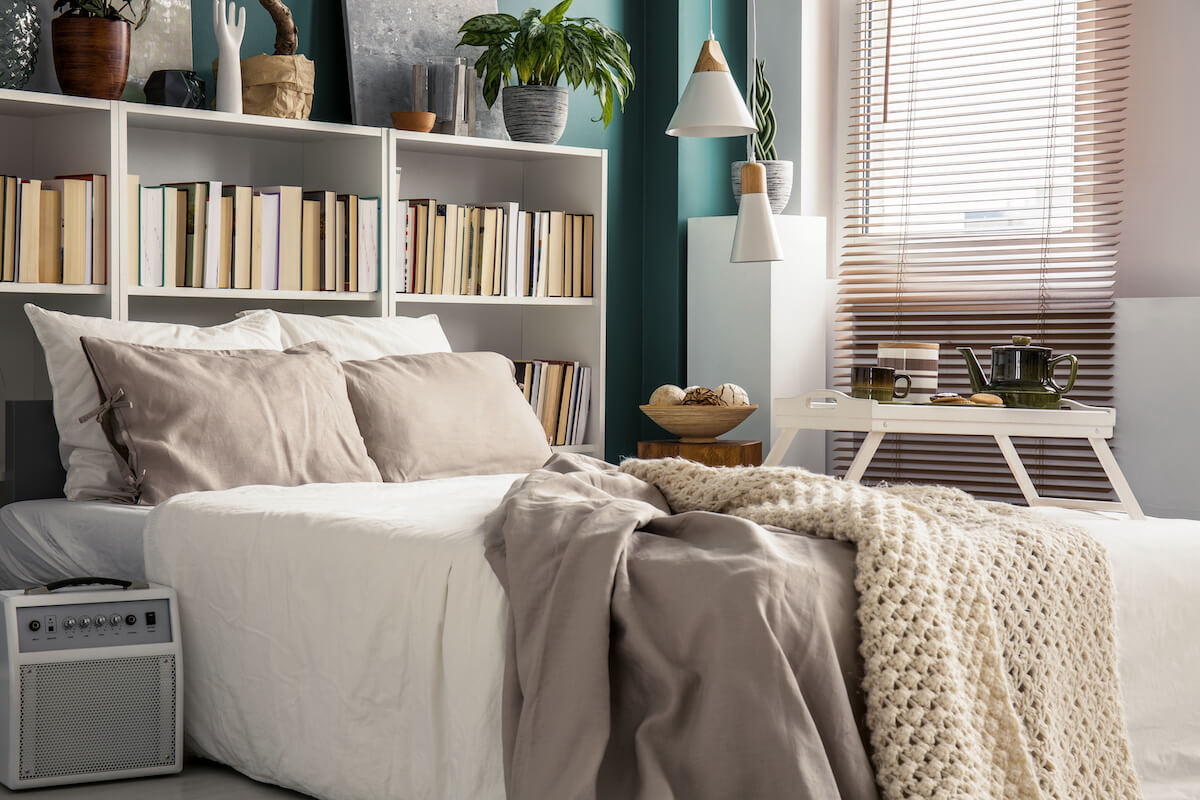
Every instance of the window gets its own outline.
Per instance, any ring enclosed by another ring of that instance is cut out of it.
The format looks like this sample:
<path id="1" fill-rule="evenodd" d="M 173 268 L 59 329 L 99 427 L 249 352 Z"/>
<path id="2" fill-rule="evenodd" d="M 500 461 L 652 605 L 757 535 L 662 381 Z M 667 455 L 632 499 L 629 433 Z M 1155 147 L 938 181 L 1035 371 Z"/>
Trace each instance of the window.
<path id="1" fill-rule="evenodd" d="M 1013 334 L 1025 334 L 1058 353 L 1074 352 L 1080 359 L 1079 379 L 1070 397 L 1090 404 L 1111 405 L 1113 324 L 1112 295 L 1118 232 L 1129 1 L 1113 0 L 857 0 L 835 339 L 835 384 L 847 387 L 850 366 L 874 364 L 877 343 L 895 339 L 940 342 L 940 389 L 968 392 L 965 363 L 953 346 L 970 345 L 988 370 L 991 346 L 1009 343 Z M 948 483 L 999 500 L 1021 497 L 992 439 L 905 436 L 885 439 L 866 479 Z M 1040 493 L 1105 498 L 1110 490 L 1086 443 L 1027 440 L 1017 443 Z M 834 465 L 844 472 L 861 437 L 835 438 Z"/>

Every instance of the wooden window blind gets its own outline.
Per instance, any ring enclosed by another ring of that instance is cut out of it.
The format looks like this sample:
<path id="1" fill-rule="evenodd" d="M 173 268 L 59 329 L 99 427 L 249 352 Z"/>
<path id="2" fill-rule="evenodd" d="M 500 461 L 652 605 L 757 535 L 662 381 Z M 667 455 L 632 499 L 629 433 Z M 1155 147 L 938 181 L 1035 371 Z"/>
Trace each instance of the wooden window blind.
<path id="1" fill-rule="evenodd" d="M 1090 404 L 1111 405 L 1113 372 L 1113 289 L 1119 220 L 1130 1 L 1110 0 L 857 0 L 835 337 L 834 385 L 848 388 L 850 366 L 875 364 L 877 343 L 897 339 L 940 343 L 939 390 L 969 393 L 964 360 L 953 346 L 971 345 L 990 374 L 990 346 L 1011 343 L 1012 334 L 1031 335 L 1037 343 L 1080 357 L 1079 379 L 1070 397 Z M 947 483 L 988 498 L 1015 499 L 1021 497 L 992 439 L 887 436 L 865 479 Z M 1086 442 L 1016 440 L 1040 493 L 1106 499 L 1110 489 Z M 838 434 L 834 440 L 834 465 L 840 475 L 847 468 L 862 435 Z"/>

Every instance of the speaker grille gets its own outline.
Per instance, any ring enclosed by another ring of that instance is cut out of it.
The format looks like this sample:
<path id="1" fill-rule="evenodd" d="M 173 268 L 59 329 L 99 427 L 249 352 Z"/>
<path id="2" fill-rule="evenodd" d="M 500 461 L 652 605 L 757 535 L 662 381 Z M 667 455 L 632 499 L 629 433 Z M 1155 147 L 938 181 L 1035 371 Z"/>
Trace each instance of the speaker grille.
<path id="1" fill-rule="evenodd" d="M 99 773 L 169 766 L 175 763 L 176 671 L 175 656 L 151 656 L 143 657 L 40 664 L 20 666 L 20 743 L 19 780 L 30 780 L 90 773 Z"/>

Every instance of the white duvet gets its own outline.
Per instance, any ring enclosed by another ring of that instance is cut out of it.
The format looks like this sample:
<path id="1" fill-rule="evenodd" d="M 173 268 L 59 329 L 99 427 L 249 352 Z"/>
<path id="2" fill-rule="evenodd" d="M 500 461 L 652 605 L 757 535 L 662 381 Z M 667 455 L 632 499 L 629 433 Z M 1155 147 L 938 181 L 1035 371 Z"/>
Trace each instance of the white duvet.
<path id="1" fill-rule="evenodd" d="M 176 497 L 153 512 L 145 533 L 147 577 L 178 590 L 185 663 L 185 724 L 188 745 L 200 754 L 232 766 L 254 778 L 337 800 L 431 799 L 503 800 L 500 709 L 507 607 L 501 587 L 484 558 L 481 526 L 517 476 L 488 476 L 399 484 L 315 485 L 297 488 L 253 487 Z"/>
<path id="2" fill-rule="evenodd" d="M 290 488 L 256 487 L 182 496 L 162 505 L 151 515 L 145 534 L 147 576 L 175 587 L 179 595 L 185 664 L 185 724 L 192 749 L 256 778 L 333 800 L 503 799 L 500 708 L 507 607 L 501 588 L 483 557 L 482 524 L 517 476 L 488 476 L 399 484 L 341 484 Z M 1200 522 L 1172 520 L 1114 521 L 1076 512 L 1048 511 L 1069 516 L 1100 537 L 1110 550 L 1117 587 L 1121 677 L 1133 749 L 1146 800 L 1200 800 L 1200 623 Z"/>

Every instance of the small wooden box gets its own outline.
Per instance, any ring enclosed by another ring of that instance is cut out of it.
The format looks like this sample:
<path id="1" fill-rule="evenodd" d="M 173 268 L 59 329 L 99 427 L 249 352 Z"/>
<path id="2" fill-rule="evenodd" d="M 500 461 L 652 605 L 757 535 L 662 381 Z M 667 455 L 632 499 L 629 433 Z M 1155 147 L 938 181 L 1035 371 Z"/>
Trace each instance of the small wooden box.
<path id="1" fill-rule="evenodd" d="M 638 445 L 638 457 L 645 459 L 679 457 L 715 467 L 726 466 L 759 466 L 762 462 L 762 442 L 755 440 L 718 440 L 713 442 L 703 443 L 687 443 L 675 440 L 640 441 Z"/>

